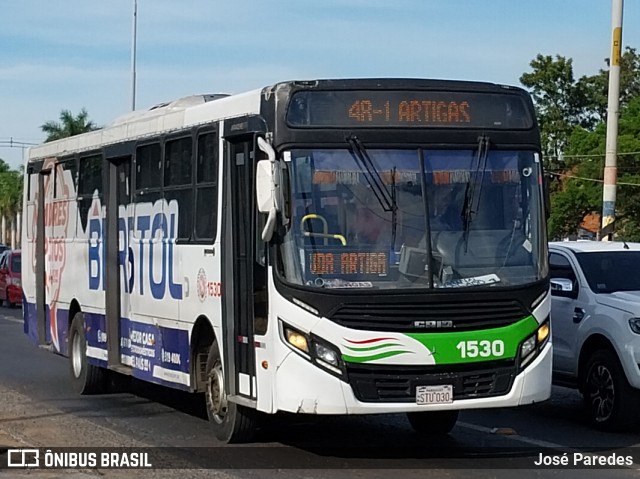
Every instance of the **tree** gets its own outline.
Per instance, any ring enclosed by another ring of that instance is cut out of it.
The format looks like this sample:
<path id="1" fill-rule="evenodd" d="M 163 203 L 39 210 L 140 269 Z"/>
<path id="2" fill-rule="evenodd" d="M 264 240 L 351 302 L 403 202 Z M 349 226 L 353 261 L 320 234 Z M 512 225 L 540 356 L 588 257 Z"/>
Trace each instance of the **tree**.
<path id="1" fill-rule="evenodd" d="M 62 110 L 60 114 L 60 122 L 53 121 L 49 121 L 40 126 L 41 130 L 47 135 L 45 142 L 52 141 L 100 129 L 93 121 L 89 121 L 87 111 L 83 108 L 78 115 L 74 117 L 70 110 Z"/>
<path id="2" fill-rule="evenodd" d="M 622 154 L 618 155 L 618 180 L 616 204 L 616 232 L 620 237 L 629 241 L 640 241 L 640 152 L 640 113 L 640 94 L 627 103 L 620 117 L 618 131 L 618 152 Z"/>
<path id="3" fill-rule="evenodd" d="M 601 69 L 598 74 L 591 76 L 583 76 L 578 82 L 578 87 L 584 94 L 586 101 L 586 108 L 593 122 L 598 122 L 605 121 L 606 117 L 608 102 L 608 91 L 609 69 Z M 621 109 L 625 107 L 632 100 L 640 95 L 640 56 L 635 49 L 627 46 L 620 59 L 620 91 L 619 100 Z M 607 66 L 610 67 L 610 59 L 605 59 Z"/>
<path id="4" fill-rule="evenodd" d="M 0 159 L 0 173 L 4 173 L 10 170 L 10 166 L 2 159 Z"/>
<path id="5" fill-rule="evenodd" d="M 539 54 L 529 63 L 533 71 L 522 74 L 520 82 L 531 91 L 540 127 L 545 167 L 554 177 L 551 183 L 552 203 L 549 231 L 551 238 L 559 238 L 576 232 L 585 215 L 591 213 L 600 213 L 602 205 L 602 182 L 604 163 L 609 72 L 608 68 L 602 69 L 595 75 L 582 77 L 576 82 L 573 75 L 572 60 L 558 55 L 554 57 Z M 634 48 L 627 47 L 621 57 L 620 94 L 620 118 L 618 142 L 618 151 L 623 153 L 618 160 L 618 186 L 616 208 L 616 231 L 630 239 L 640 239 L 640 187 L 629 186 L 640 182 L 640 163 L 637 156 L 624 153 L 640 151 L 640 110 L 640 103 L 640 56 Z"/>
<path id="6" fill-rule="evenodd" d="M 592 132 L 582 128 L 575 129 L 568 143 L 565 170 L 560 176 L 559 187 L 552 195 L 552 208 L 549 223 L 549 233 L 551 238 L 559 238 L 575 233 L 585 215 L 591 213 L 600 213 L 602 208 L 602 185 L 606 140 L 606 124 L 601 122 Z M 640 241 L 640 152 L 640 98 L 639 94 L 621 110 L 618 132 L 618 176 L 616 206 L 616 232 L 620 238 L 630 241 Z"/>
<path id="7" fill-rule="evenodd" d="M 542 153 L 547 160 L 556 159 L 564 152 L 569 138 L 574 127 L 580 124 L 583 117 L 583 111 L 586 100 L 576 84 L 573 73 L 572 60 L 558 55 L 555 58 L 538 54 L 535 59 L 530 62 L 533 71 L 522 75 L 519 80 L 525 87 L 530 88 L 535 106 L 541 131 Z"/>
<path id="8" fill-rule="evenodd" d="M 602 122 L 606 120 L 608 93 L 609 69 L 601 69 L 597 75 L 581 77 L 578 81 L 574 80 L 572 60 L 559 55 L 554 58 L 539 54 L 529 63 L 534 71 L 521 75 L 520 83 L 530 89 L 535 104 L 542 137 L 543 151 L 548 163 L 554 163 L 565 151 L 574 127 L 580 126 L 592 132 Z M 640 56 L 634 48 L 627 46 L 620 60 L 620 107 L 621 111 L 632 100 L 640 95 Z M 609 66 L 609 59 L 605 59 L 605 63 Z"/>
<path id="9" fill-rule="evenodd" d="M 0 213 L 2 228 L 0 242 L 8 242 L 11 240 L 7 238 L 6 223 L 8 218 L 11 223 L 12 233 L 11 238 L 17 238 L 16 232 L 18 227 L 16 223 L 17 213 L 20 211 L 22 202 L 22 195 L 23 175 L 21 171 L 15 170 L 11 170 L 8 164 L 0 159 Z"/>

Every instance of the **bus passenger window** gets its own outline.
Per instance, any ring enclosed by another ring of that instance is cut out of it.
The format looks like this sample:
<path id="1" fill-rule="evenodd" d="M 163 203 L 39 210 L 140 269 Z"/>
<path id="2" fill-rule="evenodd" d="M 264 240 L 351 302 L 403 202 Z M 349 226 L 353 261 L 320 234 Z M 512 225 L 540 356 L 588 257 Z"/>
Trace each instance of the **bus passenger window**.
<path id="1" fill-rule="evenodd" d="M 143 190 L 161 187 L 161 171 L 160 167 L 161 161 L 161 150 L 159 144 L 152 144 L 137 148 L 136 155 L 136 190 Z"/>
<path id="2" fill-rule="evenodd" d="M 192 139 L 189 137 L 177 140 L 167 141 L 165 145 L 164 183 L 164 187 L 188 185 L 191 185 L 192 179 Z"/>
<path id="3" fill-rule="evenodd" d="M 216 232 L 217 206 L 217 189 L 218 161 L 217 136 L 216 132 L 211 132 L 200 135 L 197 140 L 196 167 L 196 188 L 195 213 L 197 216 L 195 222 L 195 236 L 196 240 L 215 240 Z"/>
<path id="4" fill-rule="evenodd" d="M 198 217 L 196 223 L 196 239 L 214 239 L 215 235 L 215 224 L 216 212 L 215 208 L 216 200 L 216 191 L 215 187 L 198 187 L 196 194 L 196 206 L 195 210 Z"/>
<path id="5" fill-rule="evenodd" d="M 83 235 L 87 228 L 88 214 L 95 194 L 100 200 L 102 197 L 102 155 L 95 155 L 79 159 L 78 197 L 77 198 L 80 221 L 78 226 L 83 230 L 78 232 L 79 235 Z"/>
<path id="6" fill-rule="evenodd" d="M 165 145 L 164 168 L 164 198 L 167 203 L 175 201 L 178 208 L 178 226 L 173 238 L 186 240 L 191 239 L 193 227 L 193 213 L 192 160 L 192 137 L 187 137 L 176 140 L 167 141 Z"/>

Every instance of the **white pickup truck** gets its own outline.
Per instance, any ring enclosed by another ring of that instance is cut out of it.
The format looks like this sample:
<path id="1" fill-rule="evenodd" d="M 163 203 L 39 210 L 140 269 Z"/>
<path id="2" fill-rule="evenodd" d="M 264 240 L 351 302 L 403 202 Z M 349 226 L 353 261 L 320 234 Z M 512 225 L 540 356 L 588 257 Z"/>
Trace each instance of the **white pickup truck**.
<path id="1" fill-rule="evenodd" d="M 549 243 L 552 304 L 551 311 L 554 383 L 577 388 L 582 392 L 594 425 L 605 430 L 621 430 L 636 427 L 640 421 L 640 243 L 581 241 Z"/>

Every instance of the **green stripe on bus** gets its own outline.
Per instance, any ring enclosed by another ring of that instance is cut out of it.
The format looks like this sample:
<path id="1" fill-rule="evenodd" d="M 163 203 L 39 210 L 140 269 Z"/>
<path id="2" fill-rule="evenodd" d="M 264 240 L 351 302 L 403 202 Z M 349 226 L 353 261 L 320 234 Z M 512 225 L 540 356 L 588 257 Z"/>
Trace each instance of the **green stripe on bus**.
<path id="1" fill-rule="evenodd" d="M 519 344 L 536 331 L 539 325 L 533 315 L 522 320 L 508 326 L 497 328 L 456 332 L 438 333 L 433 332 L 425 333 L 406 333 L 407 336 L 420 342 L 426 349 L 425 353 L 432 356 L 436 364 L 449 364 L 470 363 L 515 358 L 518 352 Z"/>

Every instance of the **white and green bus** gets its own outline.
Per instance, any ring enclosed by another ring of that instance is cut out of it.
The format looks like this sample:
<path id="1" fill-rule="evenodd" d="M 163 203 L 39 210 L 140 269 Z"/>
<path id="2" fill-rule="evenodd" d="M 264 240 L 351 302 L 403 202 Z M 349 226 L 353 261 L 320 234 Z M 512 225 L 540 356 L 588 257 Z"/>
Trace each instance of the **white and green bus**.
<path id="1" fill-rule="evenodd" d="M 447 434 L 455 424 L 459 410 L 531 404 L 549 398 L 551 379 L 546 214 L 539 134 L 530 97 L 519 88 L 484 83 L 413 79 L 356 79 L 283 82 L 243 94 L 194 96 L 128 115 L 99 130 L 31 148 L 25 170 L 23 273 L 25 331 L 32 340 L 68 357 L 74 386 L 81 393 L 103 392 L 113 372 L 174 388 L 205 393 L 210 420 L 218 438 L 228 442 L 249 441 L 261 416 L 282 411 L 303 414 L 355 414 L 406 413 L 415 431 Z"/>

